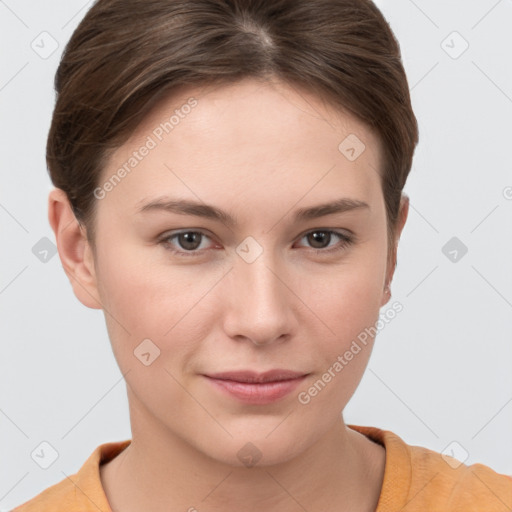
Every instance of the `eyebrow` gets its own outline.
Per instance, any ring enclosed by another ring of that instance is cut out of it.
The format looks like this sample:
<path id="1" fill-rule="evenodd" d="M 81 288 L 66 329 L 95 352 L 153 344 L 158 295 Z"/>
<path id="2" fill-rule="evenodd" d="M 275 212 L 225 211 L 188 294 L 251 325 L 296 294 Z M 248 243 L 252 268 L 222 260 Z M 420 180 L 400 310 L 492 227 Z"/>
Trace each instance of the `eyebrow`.
<path id="1" fill-rule="evenodd" d="M 155 199 L 145 203 L 137 211 L 137 213 L 156 211 L 162 211 L 179 214 L 196 216 L 219 221 L 231 227 L 235 227 L 238 223 L 237 219 L 228 213 L 212 205 L 191 200 L 179 199 L 174 199 L 164 196 Z M 343 198 L 329 202 L 296 210 L 294 216 L 294 221 L 299 222 L 314 219 L 332 214 L 338 214 L 356 210 L 366 209 L 370 209 L 369 204 L 360 200 L 348 198 Z"/>

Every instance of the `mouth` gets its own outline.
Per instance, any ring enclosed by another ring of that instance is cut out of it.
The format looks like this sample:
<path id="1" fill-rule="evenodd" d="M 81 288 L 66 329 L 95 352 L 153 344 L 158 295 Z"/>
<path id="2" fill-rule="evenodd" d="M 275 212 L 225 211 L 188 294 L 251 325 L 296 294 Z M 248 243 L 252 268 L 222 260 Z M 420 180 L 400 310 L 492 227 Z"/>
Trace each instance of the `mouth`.
<path id="1" fill-rule="evenodd" d="M 306 372 L 299 372 L 283 369 L 275 369 L 260 373 L 250 370 L 244 370 L 224 372 L 205 375 L 208 377 L 220 380 L 227 380 L 246 383 L 256 383 L 277 382 L 296 379 L 309 374 Z"/>
<path id="2" fill-rule="evenodd" d="M 249 370 L 226 372 L 204 375 L 213 386 L 217 390 L 233 398 L 246 403 L 261 405 L 271 403 L 283 398 L 293 391 L 310 374 L 306 373 L 280 369 L 259 373 Z"/>

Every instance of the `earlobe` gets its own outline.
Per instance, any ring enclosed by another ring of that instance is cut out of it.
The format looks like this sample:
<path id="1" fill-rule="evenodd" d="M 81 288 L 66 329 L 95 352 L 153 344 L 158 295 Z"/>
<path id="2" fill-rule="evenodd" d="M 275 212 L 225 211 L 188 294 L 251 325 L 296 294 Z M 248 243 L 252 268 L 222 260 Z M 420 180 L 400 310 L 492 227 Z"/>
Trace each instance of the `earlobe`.
<path id="1" fill-rule="evenodd" d="M 63 190 L 55 188 L 48 195 L 48 219 L 55 236 L 60 259 L 65 272 L 72 286 L 74 293 L 81 303 L 92 309 L 102 309 L 98 291 L 94 261 L 91 248 L 87 240 L 85 230 L 77 221 L 67 197 Z"/>
<path id="2" fill-rule="evenodd" d="M 390 284 L 386 285 L 382 293 L 381 307 L 388 303 L 391 297 L 391 293 Z"/>

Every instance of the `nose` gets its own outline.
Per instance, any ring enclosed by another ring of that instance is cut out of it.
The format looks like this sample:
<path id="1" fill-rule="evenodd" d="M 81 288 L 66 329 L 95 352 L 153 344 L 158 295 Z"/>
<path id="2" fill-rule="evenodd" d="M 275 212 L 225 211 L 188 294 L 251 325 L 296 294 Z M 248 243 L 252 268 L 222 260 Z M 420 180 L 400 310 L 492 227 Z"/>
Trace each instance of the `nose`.
<path id="1" fill-rule="evenodd" d="M 284 264 L 278 265 L 275 259 L 264 251 L 255 261 L 249 263 L 240 258 L 236 259 L 232 271 L 226 276 L 227 280 L 225 284 L 226 297 L 224 315 L 224 328 L 227 335 L 234 339 L 244 339 L 249 340 L 256 345 L 266 345 L 286 340 L 293 334 L 296 324 L 295 307 L 299 301 L 290 288 L 290 273 L 284 271 Z"/>

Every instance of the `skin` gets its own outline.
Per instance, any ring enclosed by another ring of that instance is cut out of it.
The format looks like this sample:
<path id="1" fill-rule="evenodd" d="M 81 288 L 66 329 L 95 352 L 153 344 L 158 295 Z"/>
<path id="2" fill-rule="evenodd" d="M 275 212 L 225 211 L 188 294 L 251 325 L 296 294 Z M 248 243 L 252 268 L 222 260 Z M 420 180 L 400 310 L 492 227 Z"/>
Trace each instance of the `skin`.
<path id="1" fill-rule="evenodd" d="M 113 153 L 99 183 L 104 183 L 173 111 L 193 96 L 199 103 L 97 205 L 96 252 L 86 241 L 85 230 L 76 222 L 64 193 L 56 188 L 49 195 L 49 221 L 55 233 L 60 257 L 78 299 L 87 307 L 103 309 L 114 355 L 126 379 L 133 443 L 111 462 L 101 466 L 101 480 L 112 509 L 119 512 L 184 510 L 233 511 L 373 511 L 377 506 L 386 462 L 384 448 L 346 426 L 342 412 L 362 379 L 374 342 L 374 338 L 306 405 L 297 400 L 298 392 L 308 390 L 366 328 L 376 324 L 381 307 L 391 299 L 385 285 L 391 282 L 396 260 L 396 246 L 388 253 L 385 205 L 378 174 L 381 155 L 378 137 L 358 120 L 327 105 L 317 97 L 277 81 L 263 83 L 247 79 L 232 85 L 182 90 L 162 99 L 149 113 L 130 139 Z M 282 368 L 310 373 L 299 389 L 269 405 L 249 405 L 219 391 L 201 374 L 240 369 L 264 370 Z M 217 220 L 163 211 L 136 213 L 141 203 L 164 195 L 212 204 L 236 217 L 238 225 L 231 227 Z M 343 197 L 365 201 L 370 207 L 294 223 L 294 211 Z M 196 243 L 198 256 L 178 257 L 168 247 L 184 252 L 193 245 L 175 237 L 164 242 L 158 237 L 186 229 L 205 233 Z M 367 146 L 360 156 L 351 162 L 337 147 L 352 132 Z M 151 339 L 161 352 L 147 367 L 133 353 L 144 339 Z M 249 264 L 235 250 L 250 235 L 263 250 L 256 260 Z M 310 233 L 321 228 L 355 235 L 357 241 L 344 247 L 336 234 L 317 244 Z M 255 467 L 246 467 L 236 453 L 250 441 L 262 455 Z M 404 194 L 394 236 L 396 245 L 408 215 L 408 198 Z M 339 252 L 317 254 L 313 250 L 339 246 Z"/>

